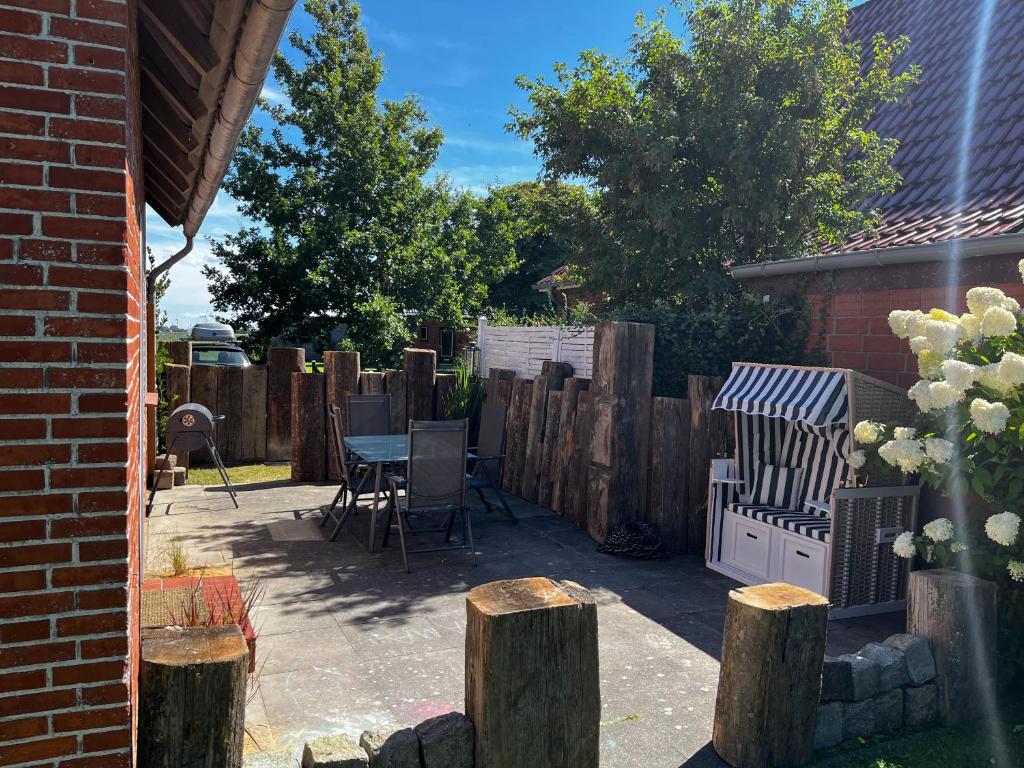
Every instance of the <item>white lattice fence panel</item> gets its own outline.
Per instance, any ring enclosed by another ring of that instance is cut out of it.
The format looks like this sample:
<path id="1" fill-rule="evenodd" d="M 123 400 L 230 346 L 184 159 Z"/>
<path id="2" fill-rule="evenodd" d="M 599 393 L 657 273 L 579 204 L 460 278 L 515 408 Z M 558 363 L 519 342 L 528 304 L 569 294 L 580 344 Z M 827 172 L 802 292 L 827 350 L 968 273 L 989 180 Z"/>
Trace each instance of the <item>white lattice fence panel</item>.
<path id="1" fill-rule="evenodd" d="M 481 373 L 486 375 L 490 368 L 505 368 L 515 370 L 518 377 L 532 378 L 540 374 L 543 362 L 549 360 L 572 363 L 576 376 L 591 377 L 594 333 L 593 327 L 534 326 L 524 327 L 489 326 L 482 320 L 479 326 L 479 344 L 481 351 Z"/>

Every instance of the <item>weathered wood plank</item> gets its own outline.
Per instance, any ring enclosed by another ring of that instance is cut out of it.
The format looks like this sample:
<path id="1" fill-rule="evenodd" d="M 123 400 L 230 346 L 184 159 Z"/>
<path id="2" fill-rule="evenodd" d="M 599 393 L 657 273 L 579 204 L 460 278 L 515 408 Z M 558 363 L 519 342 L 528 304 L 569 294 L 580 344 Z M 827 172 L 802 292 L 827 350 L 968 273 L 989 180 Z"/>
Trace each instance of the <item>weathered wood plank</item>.
<path id="1" fill-rule="evenodd" d="M 341 410 L 343 430 L 348 431 L 347 396 L 358 392 L 360 379 L 360 353 L 355 351 L 335 351 L 324 351 L 325 397 L 327 407 L 337 407 Z M 332 480 L 341 480 L 334 454 L 335 449 L 332 441 L 326 439 L 327 451 L 327 477 Z M 325 423 L 325 435 L 330 425 Z M 329 413 L 325 406 L 325 419 Z"/>
<path id="2" fill-rule="evenodd" d="M 404 369 L 406 376 L 407 400 L 407 419 L 412 420 L 432 420 L 434 415 L 434 389 L 436 370 L 436 354 L 433 350 L 413 349 L 406 349 L 404 359 Z"/>
<path id="3" fill-rule="evenodd" d="M 391 395 L 391 434 L 404 434 L 408 430 L 407 407 L 407 398 L 406 375 L 404 371 L 388 371 L 385 375 L 385 391 Z"/>
<path id="4" fill-rule="evenodd" d="M 280 348 L 272 347 L 267 350 L 268 369 L 267 380 L 267 438 L 266 457 L 268 461 L 286 461 L 290 459 L 291 443 L 291 374 L 305 371 L 305 351 L 300 348 Z"/>
<path id="5" fill-rule="evenodd" d="M 502 368 L 490 368 L 485 391 L 485 401 L 509 408 L 511 402 L 512 382 L 515 378 L 515 370 Z"/>
<path id="6" fill-rule="evenodd" d="M 219 415 L 219 407 L 217 390 L 218 386 L 218 370 L 216 366 L 198 365 L 191 367 L 191 401 L 202 405 L 211 411 L 213 416 Z M 213 460 L 205 446 L 202 450 L 192 451 L 191 462 L 195 464 L 204 464 Z M 219 423 L 215 422 L 214 427 L 214 436 L 216 436 Z"/>
<path id="7" fill-rule="evenodd" d="M 565 391 L 551 391 L 548 395 L 543 436 L 542 440 L 541 461 L 538 474 L 537 497 L 537 503 L 542 506 L 551 509 L 554 485 L 558 470 L 557 461 L 561 446 L 560 440 L 561 436 L 560 428 L 563 402 L 565 395 Z"/>
<path id="8" fill-rule="evenodd" d="M 191 366 L 192 362 L 192 344 L 190 340 L 184 340 L 182 341 L 171 341 L 165 342 L 169 363 L 185 366 Z"/>
<path id="9" fill-rule="evenodd" d="M 319 482 L 326 478 L 325 417 L 325 375 L 316 373 L 293 373 L 292 378 L 291 480 L 297 482 Z"/>
<path id="10" fill-rule="evenodd" d="M 543 449 L 543 436 L 545 421 L 547 400 L 551 382 L 547 375 L 542 374 L 536 377 L 532 383 L 529 413 L 527 427 L 524 461 L 517 495 L 531 502 L 536 502 L 537 498 L 539 473 Z"/>
<path id="11" fill-rule="evenodd" d="M 588 389 L 590 383 L 588 379 L 571 377 L 565 380 L 558 427 L 559 439 L 552 458 L 552 490 L 550 507 L 554 511 L 565 515 L 564 506 L 574 439 L 576 412 L 579 393 Z"/>
<path id="12" fill-rule="evenodd" d="M 547 360 L 542 363 L 542 375 L 548 376 L 550 389 L 558 391 L 562 390 L 566 379 L 573 376 L 573 367 L 570 363 Z"/>
<path id="13" fill-rule="evenodd" d="M 456 385 L 456 374 L 437 374 L 435 378 L 435 418 L 439 420 L 443 420 L 448 418 L 448 414 L 451 407 L 451 401 Z"/>
<path id="14" fill-rule="evenodd" d="M 360 373 L 360 394 L 385 394 L 385 373 L 381 371 L 365 371 Z"/>
<path id="15" fill-rule="evenodd" d="M 167 403 L 168 413 L 190 401 L 191 381 L 191 366 L 167 363 L 164 370 L 165 396 Z M 177 461 L 176 466 L 189 468 L 189 451 L 174 451 Z"/>
<path id="16" fill-rule="evenodd" d="M 466 713 L 475 725 L 475 765 L 490 768 L 518 768 L 525 767 L 594 768 L 599 762 L 600 701 L 596 602 L 590 592 L 576 583 L 537 578 L 493 582 L 472 589 L 467 598 L 466 663 Z"/>
<path id="17" fill-rule="evenodd" d="M 223 423 L 226 429 L 225 450 L 225 461 L 240 462 L 242 458 L 242 442 L 243 422 L 247 415 L 244 405 L 244 380 L 243 367 L 225 366 L 228 390 L 226 403 L 222 402 L 226 418 Z"/>
<path id="18" fill-rule="evenodd" d="M 675 553 L 686 553 L 689 527 L 688 512 L 688 470 L 687 454 L 689 446 L 690 408 L 689 401 L 677 398 L 654 397 L 652 406 L 650 488 L 649 501 L 645 519 L 659 530 L 662 542 L 669 551 Z"/>
<path id="19" fill-rule="evenodd" d="M 267 367 L 263 365 L 254 365 L 243 369 L 242 399 L 243 403 L 243 423 L 241 439 L 241 461 L 262 463 L 266 456 L 266 407 Z"/>
<path id="20" fill-rule="evenodd" d="M 593 397 L 590 391 L 579 391 L 573 426 L 574 433 L 566 481 L 565 500 L 562 506 L 562 514 L 571 519 L 581 527 L 587 527 L 587 513 L 589 501 L 589 483 L 590 449 L 592 440 L 593 420 Z"/>
<path id="21" fill-rule="evenodd" d="M 726 413 L 712 410 L 713 401 L 725 381 L 720 377 L 690 376 L 688 382 L 688 398 L 690 405 L 690 423 L 688 461 L 689 465 L 688 492 L 688 521 L 687 550 L 689 554 L 699 555 L 705 553 L 707 496 L 710 459 L 727 455 L 729 423 Z"/>
<path id="22" fill-rule="evenodd" d="M 532 390 L 531 380 L 517 378 L 513 382 L 510 406 L 507 417 L 506 450 L 506 458 L 503 476 L 503 489 L 517 495 L 525 457 L 526 438 L 528 425 L 529 406 Z"/>

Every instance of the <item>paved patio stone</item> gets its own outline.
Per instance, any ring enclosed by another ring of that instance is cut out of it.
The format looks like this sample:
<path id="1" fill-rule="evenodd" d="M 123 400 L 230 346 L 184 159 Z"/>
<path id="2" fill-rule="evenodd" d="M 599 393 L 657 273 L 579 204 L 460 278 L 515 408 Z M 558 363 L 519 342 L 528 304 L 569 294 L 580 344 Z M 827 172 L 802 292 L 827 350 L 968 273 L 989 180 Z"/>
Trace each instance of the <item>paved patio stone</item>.
<path id="1" fill-rule="evenodd" d="M 273 745 L 298 757 L 304 744 L 321 736 L 342 735 L 357 741 L 363 731 L 392 730 L 463 708 L 465 599 L 470 588 L 493 580 L 539 575 L 576 581 L 591 589 L 597 599 L 602 700 L 601 768 L 700 768 L 723 765 L 709 746 L 717 685 L 721 635 L 729 590 L 739 585 L 705 568 L 700 558 L 676 556 L 664 560 L 640 562 L 599 554 L 587 534 L 551 512 L 512 498 L 519 525 L 477 506 L 473 510 L 478 566 L 465 551 L 413 556 L 409 575 L 403 569 L 397 545 L 371 554 L 366 551 L 369 515 L 363 510 L 333 543 L 327 540 L 329 529 L 318 527 L 320 507 L 329 503 L 336 489 L 330 484 L 299 485 L 285 482 L 240 487 L 240 509 L 235 511 L 223 491 L 186 486 L 160 492 L 146 532 L 150 550 L 178 537 L 196 564 L 234 571 L 244 586 L 259 583 L 266 591 L 255 621 L 263 630 L 257 641 L 258 690 L 247 708 L 247 722 L 270 729 Z M 870 617 L 829 624 L 829 653 L 849 653 L 903 629 L 900 617 Z"/>

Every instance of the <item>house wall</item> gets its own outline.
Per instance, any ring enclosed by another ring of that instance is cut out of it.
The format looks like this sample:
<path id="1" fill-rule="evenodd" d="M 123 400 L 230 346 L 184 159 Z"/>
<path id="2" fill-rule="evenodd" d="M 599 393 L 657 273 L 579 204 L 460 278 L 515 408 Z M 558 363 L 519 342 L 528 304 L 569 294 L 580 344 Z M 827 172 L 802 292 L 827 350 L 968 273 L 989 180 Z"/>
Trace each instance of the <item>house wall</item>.
<path id="1" fill-rule="evenodd" d="M 997 287 L 1024 303 L 1024 288 L 1016 265 L 1023 254 L 1004 256 L 965 259 L 957 269 L 940 262 L 895 266 L 887 266 L 742 280 L 746 288 L 759 294 L 784 295 L 796 293 L 804 295 L 811 303 L 811 329 L 809 345 L 822 352 L 830 365 L 854 369 L 908 388 L 919 379 L 916 361 L 907 341 L 898 339 L 892 334 L 888 324 L 888 313 L 894 309 L 918 309 L 925 311 L 938 307 L 959 313 L 966 312 L 964 297 L 969 288 L 981 285 Z"/>
<path id="2" fill-rule="evenodd" d="M 138 643 L 141 405 L 142 214 L 135 0 L 0 0 L 0 764 L 117 768 L 131 764 Z"/>

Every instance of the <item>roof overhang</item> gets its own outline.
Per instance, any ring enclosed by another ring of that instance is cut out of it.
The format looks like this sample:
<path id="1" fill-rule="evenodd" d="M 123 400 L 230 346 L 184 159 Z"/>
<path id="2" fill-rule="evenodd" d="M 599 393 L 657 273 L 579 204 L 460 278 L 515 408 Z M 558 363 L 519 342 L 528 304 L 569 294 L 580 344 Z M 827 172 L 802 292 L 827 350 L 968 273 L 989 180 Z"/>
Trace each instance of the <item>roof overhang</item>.
<path id="1" fill-rule="evenodd" d="M 185 237 L 195 236 L 220 186 L 244 126 L 256 102 L 291 11 L 297 0 L 138 0 L 139 61 L 145 200 L 170 226 L 183 226 Z"/>
<path id="2" fill-rule="evenodd" d="M 1013 254 L 1024 254 L 1024 232 L 987 237 L 954 239 L 933 243 L 830 254 L 738 266 L 731 269 L 732 275 L 739 280 L 828 271 L 933 262 L 944 262 L 957 257 L 963 259 L 985 256 L 1003 256 Z"/>

